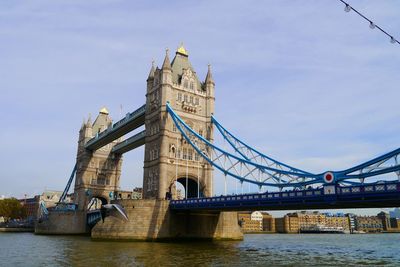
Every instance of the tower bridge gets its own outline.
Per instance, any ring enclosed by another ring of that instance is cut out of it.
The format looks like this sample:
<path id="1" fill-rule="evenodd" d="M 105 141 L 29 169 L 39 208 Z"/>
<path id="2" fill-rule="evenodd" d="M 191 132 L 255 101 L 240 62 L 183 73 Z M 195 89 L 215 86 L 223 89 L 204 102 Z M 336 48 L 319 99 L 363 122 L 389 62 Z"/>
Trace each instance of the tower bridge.
<path id="1" fill-rule="evenodd" d="M 400 148 L 353 167 L 343 170 L 314 173 L 286 164 L 260 152 L 237 137 L 228 130 L 214 117 L 215 83 L 209 65 L 205 80 L 201 81 L 191 64 L 186 49 L 182 46 L 177 49 L 174 59 L 170 61 L 168 49 L 161 68 L 152 65 L 147 80 L 146 103 L 114 124 L 105 108 L 101 109 L 93 124 L 90 118 L 82 124 L 79 135 L 76 163 L 58 206 L 54 211 L 46 212 L 46 219 L 37 224 L 36 234 L 66 234 L 91 232 L 92 238 L 153 240 L 179 238 L 242 239 L 242 234 L 237 223 L 236 210 L 255 210 L 316 209 L 400 206 L 400 167 L 399 160 Z M 144 145 L 143 200 L 123 200 L 114 198 L 119 188 L 123 154 Z M 121 205 L 128 215 L 128 222 L 112 216 L 104 218 L 104 207 L 108 207 L 110 203 Z M 213 182 L 214 171 L 222 172 L 224 179 L 224 192 L 222 196 L 214 197 Z M 228 195 L 228 179 L 236 180 L 242 189 L 241 194 Z M 256 185 L 259 189 L 257 193 L 243 194 L 243 187 L 245 183 Z M 75 178 L 73 203 L 65 203 L 65 198 Z M 214 134 L 218 134 L 228 145 L 230 149 L 223 148 L 218 144 L 214 144 Z M 185 199 L 178 199 L 178 183 L 185 189 Z M 123 141 L 125 135 L 136 130 L 142 126 L 146 128 Z M 100 199 L 101 205 L 93 209 L 93 199 Z"/>

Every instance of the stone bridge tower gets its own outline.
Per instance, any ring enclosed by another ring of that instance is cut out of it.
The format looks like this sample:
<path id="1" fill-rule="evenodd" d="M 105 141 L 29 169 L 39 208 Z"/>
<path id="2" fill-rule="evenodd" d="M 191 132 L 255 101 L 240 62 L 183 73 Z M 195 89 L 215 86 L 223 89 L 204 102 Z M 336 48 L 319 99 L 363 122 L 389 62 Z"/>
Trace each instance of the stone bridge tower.
<path id="1" fill-rule="evenodd" d="M 178 196 L 175 183 L 180 183 L 185 189 L 185 194 L 188 198 L 200 196 L 211 196 L 213 192 L 212 184 L 213 180 L 213 169 L 184 139 L 176 128 L 166 109 L 167 101 L 181 118 L 193 129 L 208 140 L 213 141 L 213 129 L 210 116 L 214 113 L 214 83 L 209 66 L 205 81 L 201 82 L 191 64 L 186 49 L 182 46 L 177 49 L 174 59 L 170 62 L 168 49 L 161 69 L 152 67 L 147 80 L 146 107 L 146 117 L 145 122 L 146 132 L 143 189 L 143 196 L 147 199 L 164 199 L 168 191 L 175 200 Z"/>
<path id="2" fill-rule="evenodd" d="M 103 204 L 110 201 L 110 192 L 114 193 L 115 191 L 119 189 L 122 160 L 122 156 L 111 153 L 111 149 L 121 140 L 118 139 L 94 151 L 90 151 L 85 148 L 85 145 L 88 141 L 111 125 L 112 121 L 106 108 L 102 108 L 93 124 L 91 121 L 90 115 L 88 120 L 82 124 L 79 134 L 77 157 L 77 167 L 74 192 L 74 202 L 78 204 L 78 210 L 86 210 L 88 204 L 91 199 L 95 197 L 101 199 Z"/>

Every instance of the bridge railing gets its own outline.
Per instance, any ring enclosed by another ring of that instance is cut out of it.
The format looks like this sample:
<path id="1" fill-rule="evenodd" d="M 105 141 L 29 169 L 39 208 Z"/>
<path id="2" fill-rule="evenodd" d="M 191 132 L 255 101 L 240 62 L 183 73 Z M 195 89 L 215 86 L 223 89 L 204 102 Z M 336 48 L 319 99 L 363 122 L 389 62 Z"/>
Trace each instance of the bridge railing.
<path id="1" fill-rule="evenodd" d="M 372 193 L 386 192 L 395 191 L 400 191 L 400 183 L 398 182 L 389 182 L 391 183 L 386 183 L 370 185 L 356 186 L 337 187 L 337 194 L 343 195 L 354 194 L 367 193 L 365 194 Z"/>
<path id="2" fill-rule="evenodd" d="M 333 195 L 324 192 L 324 188 L 319 188 L 317 189 L 311 189 L 295 191 L 272 192 L 266 193 L 260 193 L 237 195 L 231 195 L 214 197 L 177 200 L 172 200 L 170 203 L 171 206 L 198 206 L 211 204 L 235 202 L 239 201 L 244 203 L 258 201 L 266 201 L 270 200 L 272 201 L 292 199 L 294 200 L 298 199 L 315 198 L 326 196 L 330 197 Z M 380 184 L 357 186 L 348 186 L 344 187 L 340 186 L 336 186 L 336 192 L 333 196 L 344 195 L 356 195 L 372 193 L 400 192 L 400 183 L 396 181 L 394 182 L 389 182 Z"/>

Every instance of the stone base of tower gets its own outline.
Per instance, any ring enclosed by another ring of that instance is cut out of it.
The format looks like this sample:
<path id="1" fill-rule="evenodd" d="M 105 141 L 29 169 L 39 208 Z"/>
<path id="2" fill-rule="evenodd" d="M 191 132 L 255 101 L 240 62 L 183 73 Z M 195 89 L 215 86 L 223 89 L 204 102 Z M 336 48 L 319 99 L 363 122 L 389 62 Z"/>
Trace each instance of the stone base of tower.
<path id="1" fill-rule="evenodd" d="M 87 227 L 86 220 L 86 212 L 80 211 L 50 211 L 46 220 L 41 221 L 37 221 L 35 225 L 35 234 L 52 235 L 62 235 L 85 234 L 89 234 L 91 230 Z"/>
<path id="2" fill-rule="evenodd" d="M 178 212 L 169 210 L 169 201 L 163 200 L 121 200 L 114 202 L 123 206 L 128 215 L 129 221 L 125 221 L 115 217 L 107 217 L 104 222 L 98 222 L 92 230 L 91 235 L 93 239 L 130 240 L 153 241 L 159 241 L 183 239 L 198 239 L 221 240 L 243 240 L 243 234 L 238 224 L 237 216 L 236 212 Z"/>

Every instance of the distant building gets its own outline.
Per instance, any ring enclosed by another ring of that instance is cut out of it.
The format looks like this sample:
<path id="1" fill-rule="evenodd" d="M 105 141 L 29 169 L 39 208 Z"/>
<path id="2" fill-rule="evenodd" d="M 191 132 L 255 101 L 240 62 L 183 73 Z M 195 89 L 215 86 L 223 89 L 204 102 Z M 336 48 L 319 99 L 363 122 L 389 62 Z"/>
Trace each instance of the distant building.
<path id="1" fill-rule="evenodd" d="M 349 223 L 349 229 L 352 234 L 356 229 L 356 215 L 351 213 L 347 213 L 349 214 L 346 214 L 347 219 L 348 217 Z"/>
<path id="2" fill-rule="evenodd" d="M 285 215 L 283 218 L 276 218 L 275 220 L 275 224 L 276 232 L 281 233 L 299 233 L 300 228 L 299 225 L 299 219 L 298 217 Z"/>
<path id="3" fill-rule="evenodd" d="M 244 232 L 256 232 L 269 231 L 267 232 L 275 231 L 275 223 L 272 216 L 273 215 L 271 215 L 265 212 L 256 211 L 252 212 L 242 212 L 238 213 L 238 218 L 239 224 Z"/>
<path id="4" fill-rule="evenodd" d="M 56 205 L 60 200 L 61 196 L 63 193 L 63 191 L 45 190 L 39 197 L 39 202 L 43 201 L 47 209 L 50 209 L 56 206 Z M 66 202 L 70 202 L 70 199 L 68 198 L 67 197 Z"/>
<path id="5" fill-rule="evenodd" d="M 25 206 L 25 208 L 27 212 L 27 219 L 33 219 L 33 220 L 37 218 L 37 214 L 39 207 L 39 205 L 42 201 L 47 209 L 51 209 L 55 207 L 60 200 L 60 198 L 63 192 L 62 191 L 46 190 L 41 195 L 37 195 L 31 198 L 27 198 L 19 199 L 20 203 Z M 70 202 L 72 197 L 71 195 L 67 195 L 66 200 L 68 202 Z"/>
<path id="6" fill-rule="evenodd" d="M 143 188 L 142 188 L 137 187 L 133 189 L 132 195 L 132 199 L 142 199 L 143 192 Z"/>
<path id="7" fill-rule="evenodd" d="M 276 232 L 275 222 L 275 218 L 274 220 L 273 216 L 266 212 L 262 212 L 263 220 L 262 218 L 262 223 L 263 231 L 268 232 Z"/>
<path id="8" fill-rule="evenodd" d="M 298 218 L 298 226 L 301 232 L 302 229 L 307 229 L 311 227 L 315 227 L 317 225 L 324 225 L 325 223 L 325 215 L 320 213 L 316 211 L 312 212 L 306 211 L 300 211 L 302 212 L 298 212 L 286 214 L 290 217 L 294 217 Z"/>
<path id="9" fill-rule="evenodd" d="M 277 232 L 286 233 L 295 233 L 303 231 L 308 232 L 312 230 L 314 231 L 318 231 L 318 229 L 330 230 L 331 231 L 350 232 L 350 228 L 349 217 L 341 213 L 340 214 L 324 213 L 320 213 L 316 211 L 311 212 L 309 211 L 303 211 L 299 212 L 289 213 L 282 218 L 275 219 L 275 226 Z"/>
<path id="10" fill-rule="evenodd" d="M 337 214 L 325 213 L 325 221 L 324 226 L 329 227 L 333 229 L 335 228 L 339 230 L 342 230 L 346 232 L 350 232 L 350 228 L 349 217 L 341 213 Z"/>
<path id="11" fill-rule="evenodd" d="M 376 216 L 357 216 L 356 219 L 356 230 L 358 231 L 371 232 L 382 232 L 383 230 L 383 224 L 381 218 L 380 218 Z"/>
<path id="12" fill-rule="evenodd" d="M 114 195 L 116 199 L 142 199 L 142 188 L 139 188 L 137 187 L 132 190 L 134 191 L 126 191 L 120 190 L 115 192 Z"/>
<path id="13" fill-rule="evenodd" d="M 377 217 L 381 219 L 383 230 L 387 231 L 388 230 L 391 228 L 390 219 L 390 215 L 388 213 L 381 211 L 383 212 L 378 213 L 377 216 Z"/>
<path id="14" fill-rule="evenodd" d="M 39 206 L 39 200 L 40 196 L 38 195 L 32 198 L 19 199 L 20 203 L 24 206 L 26 211 L 26 215 L 27 219 L 32 219 L 32 220 L 36 219 Z"/>

